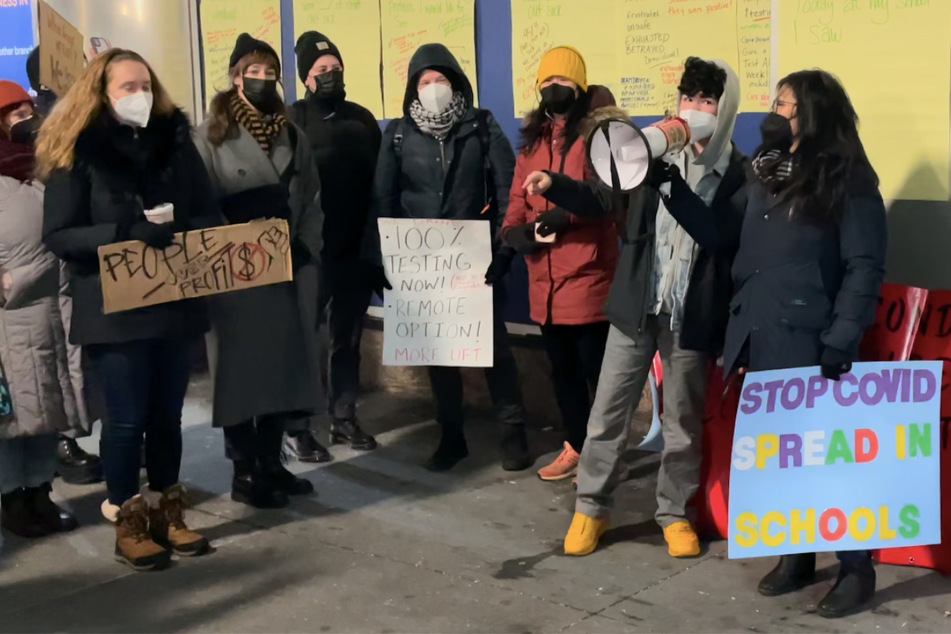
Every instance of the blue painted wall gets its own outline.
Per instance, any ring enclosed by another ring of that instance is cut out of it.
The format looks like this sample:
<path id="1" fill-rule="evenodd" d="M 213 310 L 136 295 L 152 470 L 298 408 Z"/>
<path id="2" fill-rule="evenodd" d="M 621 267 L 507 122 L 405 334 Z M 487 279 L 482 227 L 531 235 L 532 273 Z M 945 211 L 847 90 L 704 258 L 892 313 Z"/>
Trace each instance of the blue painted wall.
<path id="1" fill-rule="evenodd" d="M 512 143 L 516 146 L 520 122 L 514 115 L 514 101 L 512 67 L 511 0 L 476 0 L 476 36 L 478 81 L 480 106 L 492 111 Z M 296 72 L 293 49 L 298 33 L 293 30 L 293 0 L 282 0 L 282 12 L 283 32 L 282 53 L 285 62 L 284 75 L 285 87 L 289 101 L 296 98 Z M 527 281 L 524 263 L 518 258 L 509 281 L 508 317 L 511 322 L 530 323 L 528 316 Z M 738 119 L 733 139 L 743 152 L 751 153 L 759 143 L 758 126 L 764 114 L 741 114 Z M 645 126 L 656 121 L 663 113 L 658 113 L 657 117 L 634 117 L 635 124 Z M 332 39 L 334 34 L 329 30 L 325 33 Z M 589 0 L 595 5 L 599 0 Z"/>

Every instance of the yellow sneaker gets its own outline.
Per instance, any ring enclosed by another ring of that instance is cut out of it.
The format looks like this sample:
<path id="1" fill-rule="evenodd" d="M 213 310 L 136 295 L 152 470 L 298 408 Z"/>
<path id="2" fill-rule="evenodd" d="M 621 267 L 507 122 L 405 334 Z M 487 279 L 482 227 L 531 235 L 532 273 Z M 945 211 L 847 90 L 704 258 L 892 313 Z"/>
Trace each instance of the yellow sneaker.
<path id="1" fill-rule="evenodd" d="M 590 554 L 597 548 L 599 538 L 607 531 L 610 522 L 606 519 L 591 518 L 579 513 L 575 513 L 573 520 L 565 539 L 564 550 L 566 555 L 577 556 L 584 556 Z"/>
<path id="2" fill-rule="evenodd" d="M 668 545 L 668 552 L 671 557 L 694 557 L 699 555 L 701 551 L 698 536 L 688 521 L 679 521 L 667 526 L 664 530 L 664 538 Z"/>

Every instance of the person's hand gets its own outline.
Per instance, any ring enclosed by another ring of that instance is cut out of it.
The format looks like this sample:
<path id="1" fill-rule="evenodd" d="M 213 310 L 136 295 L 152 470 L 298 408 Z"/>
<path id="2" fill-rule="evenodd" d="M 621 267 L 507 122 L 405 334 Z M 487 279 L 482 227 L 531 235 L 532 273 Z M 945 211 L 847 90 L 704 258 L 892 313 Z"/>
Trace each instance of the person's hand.
<path id="1" fill-rule="evenodd" d="M 821 364 L 821 373 L 823 377 L 832 381 L 840 381 L 841 376 L 850 372 L 852 366 L 851 362 L 839 362 L 835 363 Z"/>
<path id="2" fill-rule="evenodd" d="M 570 227 L 571 221 L 571 214 L 567 211 L 558 207 L 554 208 L 539 215 L 536 220 L 537 224 L 537 231 L 538 235 L 544 238 L 554 234 L 560 234 L 566 231 Z"/>
<path id="3" fill-rule="evenodd" d="M 2 288 L 4 292 L 8 292 L 12 289 L 13 283 L 13 278 L 11 273 L 5 272 L 2 276 Z"/>
<path id="4" fill-rule="evenodd" d="M 542 195 L 552 187 L 552 179 L 550 175 L 545 172 L 539 171 L 534 171 L 525 180 L 523 184 L 523 189 L 530 195 Z"/>
<path id="5" fill-rule="evenodd" d="M 662 159 L 657 159 L 652 162 L 648 179 L 649 185 L 655 189 L 659 189 L 663 184 L 671 182 L 676 179 L 682 179 L 679 167 Z"/>
<path id="6" fill-rule="evenodd" d="M 533 253 L 537 251 L 541 245 L 535 239 L 535 223 L 526 223 L 511 227 L 505 233 L 505 242 L 519 253 L 524 255 Z"/>
<path id="7" fill-rule="evenodd" d="M 174 240 L 174 232 L 170 224 L 157 224 L 144 220 L 131 226 L 129 230 L 129 239 L 140 241 L 151 247 L 158 249 L 164 249 L 172 245 Z"/>
<path id="8" fill-rule="evenodd" d="M 494 254 L 491 262 L 485 274 L 485 283 L 490 286 L 502 281 L 510 269 L 513 256 L 510 252 L 500 252 Z"/>
<path id="9" fill-rule="evenodd" d="M 377 296 L 383 299 L 384 295 L 384 290 L 392 290 L 392 286 L 388 280 L 386 274 L 384 267 L 378 265 L 372 267 L 369 271 L 369 282 L 371 288 Z"/>

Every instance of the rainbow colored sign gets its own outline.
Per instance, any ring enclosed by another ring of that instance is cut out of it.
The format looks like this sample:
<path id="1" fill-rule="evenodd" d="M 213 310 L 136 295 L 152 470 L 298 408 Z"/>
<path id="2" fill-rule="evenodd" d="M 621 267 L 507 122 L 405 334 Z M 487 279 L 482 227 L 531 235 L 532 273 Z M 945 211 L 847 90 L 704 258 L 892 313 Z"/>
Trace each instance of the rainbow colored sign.
<path id="1" fill-rule="evenodd" d="M 738 411 L 732 451 L 729 510 L 729 558 L 741 558 L 809 552 L 860 550 L 936 544 L 940 542 L 940 452 L 939 416 L 942 363 L 937 361 L 859 363 L 836 383 L 821 377 L 817 367 L 749 373 L 746 377 Z"/>

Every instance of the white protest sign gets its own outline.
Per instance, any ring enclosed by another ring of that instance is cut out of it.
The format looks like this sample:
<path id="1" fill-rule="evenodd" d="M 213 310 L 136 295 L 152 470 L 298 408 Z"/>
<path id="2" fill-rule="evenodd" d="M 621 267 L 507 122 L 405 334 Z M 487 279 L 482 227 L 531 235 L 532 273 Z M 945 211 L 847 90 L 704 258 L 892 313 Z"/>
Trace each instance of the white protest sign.
<path id="1" fill-rule="evenodd" d="M 485 221 L 470 221 L 380 218 L 379 225 L 383 263 L 392 288 L 384 293 L 384 339 L 383 364 L 394 366 L 446 366 L 491 367 L 493 363 L 493 290 L 483 280 L 492 258 L 490 223 Z"/>

